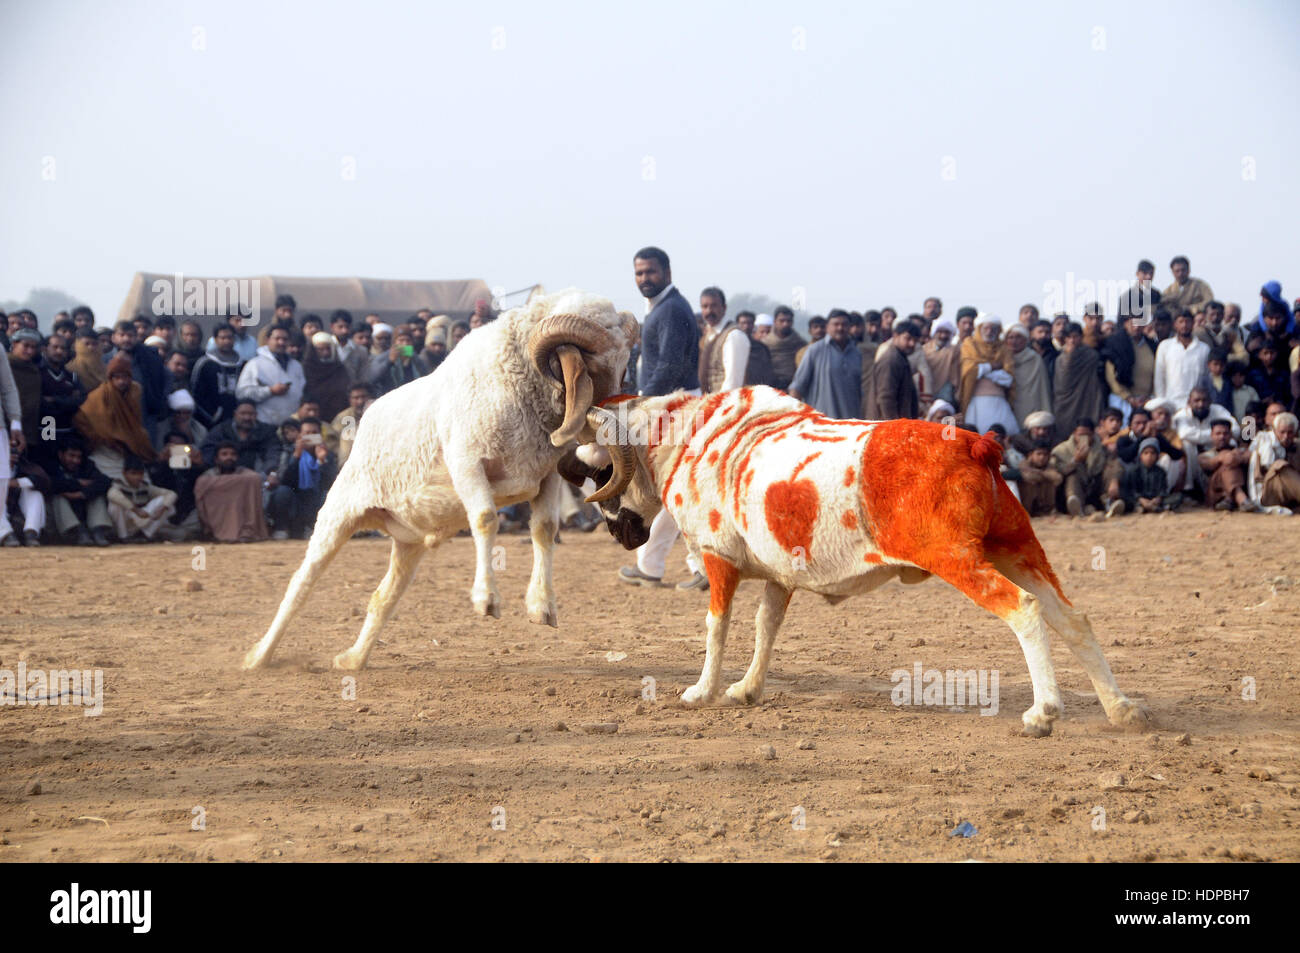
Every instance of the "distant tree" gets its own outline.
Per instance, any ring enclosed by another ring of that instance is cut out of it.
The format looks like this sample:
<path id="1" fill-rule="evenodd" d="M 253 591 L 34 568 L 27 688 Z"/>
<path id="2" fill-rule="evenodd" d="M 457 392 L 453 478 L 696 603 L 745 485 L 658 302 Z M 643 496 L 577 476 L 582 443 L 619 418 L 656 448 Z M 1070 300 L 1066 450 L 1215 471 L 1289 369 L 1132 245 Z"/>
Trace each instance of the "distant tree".
<path id="1" fill-rule="evenodd" d="M 41 327 L 48 331 L 52 324 L 54 315 L 60 311 L 68 311 L 85 302 L 61 290 L 49 288 L 37 288 L 32 290 L 23 302 L 12 300 L 0 302 L 0 309 L 7 313 L 22 309 L 28 309 L 35 313 Z"/>

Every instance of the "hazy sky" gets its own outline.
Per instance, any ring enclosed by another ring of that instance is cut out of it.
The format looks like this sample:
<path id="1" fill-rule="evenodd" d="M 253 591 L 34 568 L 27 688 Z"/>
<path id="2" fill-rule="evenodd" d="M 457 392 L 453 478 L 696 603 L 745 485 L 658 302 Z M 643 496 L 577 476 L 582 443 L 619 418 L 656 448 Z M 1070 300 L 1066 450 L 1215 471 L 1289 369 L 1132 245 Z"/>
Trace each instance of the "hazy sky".
<path id="1" fill-rule="evenodd" d="M 0 93 L 1 298 L 23 299 L 32 287 L 53 286 L 83 297 L 104 320 L 114 317 L 135 270 L 238 276 L 264 274 L 406 278 L 482 277 L 495 287 L 579 285 L 642 313 L 629 259 L 639 246 L 658 243 L 672 255 L 675 282 L 693 299 L 706 283 L 786 300 L 804 287 L 808 309 L 881 307 L 918 310 L 925 295 L 1012 315 L 1025 300 L 1043 305 L 1045 282 L 1129 279 L 1139 257 L 1154 259 L 1160 288 L 1169 283 L 1168 259 L 1182 252 L 1220 297 L 1257 309 L 1259 284 L 1277 278 L 1290 299 L 1300 294 L 1300 3 L 679 3 L 629 4 L 491 3 L 0 2 L 6 61 Z"/>

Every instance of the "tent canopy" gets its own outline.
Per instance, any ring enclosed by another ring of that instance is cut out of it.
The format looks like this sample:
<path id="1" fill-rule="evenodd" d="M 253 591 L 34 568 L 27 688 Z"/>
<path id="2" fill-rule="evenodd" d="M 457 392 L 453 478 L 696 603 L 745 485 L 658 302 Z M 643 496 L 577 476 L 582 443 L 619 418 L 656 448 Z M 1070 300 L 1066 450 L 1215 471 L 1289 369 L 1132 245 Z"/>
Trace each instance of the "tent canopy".
<path id="1" fill-rule="evenodd" d="M 296 303 L 296 317 L 299 323 L 306 314 L 316 314 L 327 322 L 331 313 L 338 309 L 348 310 L 357 324 L 368 314 L 377 314 L 384 323 L 404 322 L 422 307 L 458 320 L 467 320 L 479 298 L 491 301 L 494 295 L 482 279 L 450 280 L 396 280 L 357 278 L 312 278 L 273 276 L 242 278 L 198 278 L 188 275 L 136 272 L 117 320 L 129 320 L 140 312 L 155 318 L 171 314 L 178 322 L 191 318 L 198 321 L 206 334 L 236 308 L 247 315 L 255 303 L 256 326 L 271 322 L 276 297 L 285 294 L 292 295 Z"/>

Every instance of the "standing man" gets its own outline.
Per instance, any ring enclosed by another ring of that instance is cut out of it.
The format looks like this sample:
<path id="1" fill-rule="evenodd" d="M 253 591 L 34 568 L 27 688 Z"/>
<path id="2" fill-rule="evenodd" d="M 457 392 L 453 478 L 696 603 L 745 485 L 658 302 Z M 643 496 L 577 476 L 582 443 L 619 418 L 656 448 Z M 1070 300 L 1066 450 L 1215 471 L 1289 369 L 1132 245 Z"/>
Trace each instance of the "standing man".
<path id="1" fill-rule="evenodd" d="M 919 397 L 908 358 L 919 342 L 920 330 L 912 321 L 905 321 L 893 323 L 889 346 L 879 348 L 872 370 L 870 395 L 865 410 L 867 419 L 911 419 L 919 416 Z"/>
<path id="2" fill-rule="evenodd" d="M 1191 390 L 1198 384 L 1205 373 L 1211 348 L 1193 335 L 1194 321 L 1191 310 L 1184 310 L 1173 320 L 1174 335 L 1160 342 L 1156 350 L 1153 387 L 1153 393 L 1157 397 L 1170 400 L 1178 409 L 1186 405 Z"/>
<path id="3" fill-rule="evenodd" d="M 641 335 L 641 370 L 638 377 L 639 395 L 645 397 L 666 395 L 680 388 L 697 397 L 700 393 L 698 333 L 694 314 L 688 302 L 672 283 L 669 257 L 663 250 L 649 245 L 634 254 L 634 279 L 640 292 L 647 302 L 647 312 Z M 664 507 L 652 522 L 648 541 L 638 549 L 636 565 L 622 567 L 619 572 L 620 582 L 660 588 L 668 551 L 680 532 L 668 509 Z M 695 577 L 704 578 L 700 568 L 688 554 L 688 563 L 694 575 L 685 585 L 689 588 L 706 589 L 707 579 L 700 585 Z"/>
<path id="4" fill-rule="evenodd" d="M 724 292 L 716 287 L 708 287 L 700 293 L 700 311 L 706 330 L 700 344 L 698 378 L 702 392 L 706 394 L 730 390 L 744 386 L 751 347 L 750 339 L 735 321 L 726 320 L 726 304 Z"/>
<path id="5" fill-rule="evenodd" d="M 1214 297 L 1211 287 L 1205 281 L 1190 276 L 1190 268 L 1188 259 L 1181 255 L 1173 258 L 1170 265 L 1175 281 L 1166 288 L 1158 302 L 1163 307 L 1176 316 L 1186 309 L 1194 315 L 1201 312 Z"/>
<path id="6" fill-rule="evenodd" d="M 292 415 L 301 402 L 305 381 L 302 365 L 288 354 L 289 333 L 285 328 L 276 327 L 268 335 L 267 344 L 259 348 L 255 358 L 247 362 L 238 378 L 237 399 L 251 401 L 257 406 L 257 420 L 276 427 Z"/>
<path id="7" fill-rule="evenodd" d="M 790 394 L 808 404 L 825 416 L 838 419 L 851 419 L 859 416 L 862 404 L 861 381 L 862 376 L 861 367 L 862 356 L 850 334 L 848 316 L 844 311 L 833 311 L 828 319 L 826 338 L 810 345 L 789 387 Z"/>
<path id="8" fill-rule="evenodd" d="M 773 379 L 771 385 L 781 390 L 788 390 L 796 369 L 796 355 L 808 342 L 793 329 L 794 314 L 790 308 L 783 305 L 775 309 L 772 320 L 772 332 L 762 340 L 767 347 L 771 357 Z"/>

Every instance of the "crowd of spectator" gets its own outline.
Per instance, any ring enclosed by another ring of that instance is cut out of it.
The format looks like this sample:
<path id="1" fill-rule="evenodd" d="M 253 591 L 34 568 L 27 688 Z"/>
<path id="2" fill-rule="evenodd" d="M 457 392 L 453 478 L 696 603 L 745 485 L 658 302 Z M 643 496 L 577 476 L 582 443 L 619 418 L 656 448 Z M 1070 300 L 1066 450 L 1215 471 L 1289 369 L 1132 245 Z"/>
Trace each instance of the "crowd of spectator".
<path id="1" fill-rule="evenodd" d="M 359 421 L 376 397 L 435 370 L 466 333 L 495 317 L 488 301 L 478 301 L 469 321 L 455 321 L 425 308 L 395 328 L 372 313 L 359 322 L 343 309 L 331 314 L 327 323 L 314 313 L 298 317 L 295 300 L 287 295 L 276 299 L 274 317 L 260 328 L 239 313 L 226 318 L 205 341 L 197 320 L 140 314 L 109 327 L 98 326 L 87 306 L 54 316 L 49 336 L 39 333 L 37 315 L 25 310 L 0 315 L 0 343 L 8 355 L 0 364 L 0 402 L 9 437 L 0 443 L 0 469 L 9 484 L 0 516 L 0 546 L 39 545 L 44 542 L 89 545 L 203 538 L 230 542 L 309 537 L 321 502 L 350 451 Z"/>
<path id="2" fill-rule="evenodd" d="M 716 286 L 700 291 L 698 313 L 672 283 L 668 256 L 652 246 L 636 253 L 635 280 L 648 305 L 641 344 L 629 367 L 625 390 L 651 396 L 680 388 L 700 394 L 764 383 L 784 390 L 832 418 L 920 418 L 995 435 L 1004 448 L 1002 474 L 1032 516 L 1061 513 L 1097 519 L 1199 506 L 1286 516 L 1300 508 L 1300 337 L 1295 312 L 1275 280 L 1261 286 L 1258 311 L 1219 301 L 1182 255 L 1171 261 L 1172 282 L 1157 291 L 1153 263 L 1143 260 L 1112 316 L 1100 303 L 1087 304 L 1078 321 L 1062 312 L 1045 319 L 1034 304 L 1024 304 L 1014 322 L 965 306 L 950 320 L 937 296 L 901 319 L 895 308 L 832 311 L 809 319 L 807 338 L 797 332 L 792 308 L 727 317 L 726 295 Z M 346 311 L 300 317 L 292 297 L 280 296 L 272 319 L 260 328 L 233 314 L 205 340 L 198 321 L 142 315 L 102 328 L 86 306 L 56 315 L 46 337 L 29 310 L 0 315 L 0 403 L 10 440 L 0 440 L 0 469 L 9 479 L 0 519 L 0 545 L 87 544 L 204 538 L 227 542 L 308 537 L 325 494 L 351 449 L 357 426 L 374 398 L 434 371 L 467 333 L 494 318 L 489 301 L 479 301 L 465 323 L 424 309 L 396 327 L 371 314 L 358 322 Z M 636 565 L 620 571 L 626 582 L 658 583 L 677 528 L 658 519 Z M 522 527 L 528 518 L 525 505 L 503 511 L 503 527 Z M 578 508 L 577 524 L 589 530 L 598 520 Z M 698 566 L 686 587 L 706 587 Z"/>

